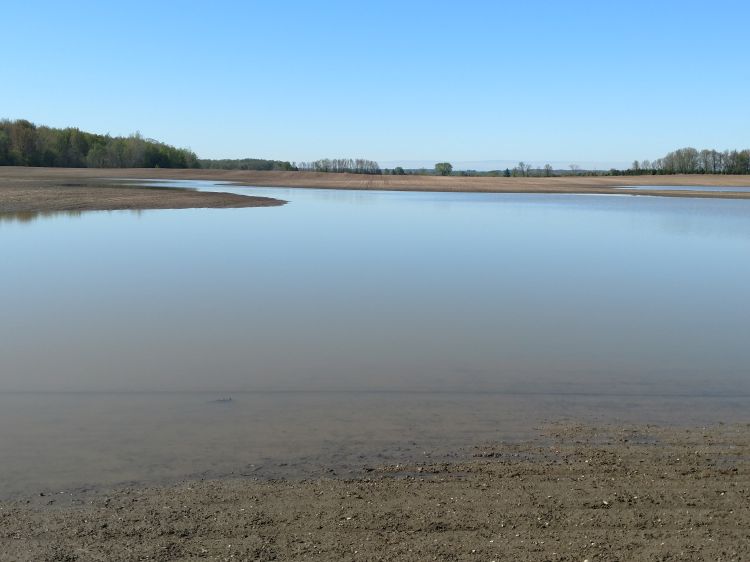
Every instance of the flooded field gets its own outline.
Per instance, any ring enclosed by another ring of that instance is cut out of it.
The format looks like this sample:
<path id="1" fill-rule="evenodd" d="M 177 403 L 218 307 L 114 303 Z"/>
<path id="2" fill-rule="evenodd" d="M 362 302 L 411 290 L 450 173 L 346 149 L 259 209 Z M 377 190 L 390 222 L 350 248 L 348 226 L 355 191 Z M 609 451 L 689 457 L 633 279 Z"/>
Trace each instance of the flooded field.
<path id="1" fill-rule="evenodd" d="M 417 455 L 438 455 L 483 441 L 524 438 L 545 420 L 572 419 L 696 424 L 741 419 L 750 404 L 750 304 L 745 297 L 750 273 L 750 201 L 613 196 L 371 192 L 236 187 L 184 180 L 174 185 L 271 197 L 290 202 L 283 207 L 99 212 L 4 218 L 0 223 L 3 289 L 0 329 L 0 480 L 3 494 L 236 473 L 302 475 L 332 468 L 341 471 Z"/>

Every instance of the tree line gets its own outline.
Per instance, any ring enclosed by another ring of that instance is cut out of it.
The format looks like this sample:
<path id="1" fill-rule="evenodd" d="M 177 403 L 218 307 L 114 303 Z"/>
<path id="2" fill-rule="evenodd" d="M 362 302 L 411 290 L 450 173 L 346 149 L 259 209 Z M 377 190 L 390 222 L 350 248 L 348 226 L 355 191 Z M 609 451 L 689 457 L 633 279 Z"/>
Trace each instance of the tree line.
<path id="1" fill-rule="evenodd" d="M 720 151 L 713 149 L 707 149 L 699 150 L 692 147 L 686 147 L 670 152 L 663 157 L 652 161 L 646 160 L 639 161 L 635 160 L 629 169 L 624 170 L 613 168 L 607 171 L 582 170 L 579 165 L 573 164 L 569 165 L 570 171 L 558 172 L 568 175 L 663 175 L 686 174 L 712 174 L 743 175 L 750 174 L 750 149 Z M 556 175 L 549 164 L 545 165 L 543 169 L 533 170 L 519 162 L 519 166 L 512 170 L 512 175 Z"/>
<path id="2" fill-rule="evenodd" d="M 116 137 L 85 132 L 75 128 L 66 128 L 62 129 L 36 125 L 26 120 L 7 120 L 0 120 L 0 165 L 63 167 L 123 168 L 139 167 L 150 168 L 192 168 L 199 167 L 198 159 L 192 151 L 176 147 L 150 139 L 145 139 L 138 133 L 125 137 Z"/>
<path id="3" fill-rule="evenodd" d="M 110 168 L 196 168 L 238 170 L 256 170 L 342 172 L 362 174 L 382 174 L 379 163 L 371 160 L 346 158 L 320 160 L 295 164 L 286 161 L 251 158 L 239 159 L 198 159 L 194 152 L 142 137 L 139 133 L 124 137 L 96 134 L 83 131 L 77 128 L 56 128 L 36 125 L 27 120 L 5 120 L 0 120 L 0 165 L 21 166 Z"/>
<path id="4" fill-rule="evenodd" d="M 686 174 L 714 174 L 743 175 L 750 174 L 750 149 L 718 151 L 714 149 L 698 150 L 690 146 L 670 152 L 663 157 L 655 160 L 634 161 L 629 169 L 591 170 L 583 170 L 578 164 L 569 164 L 569 170 L 555 169 L 548 163 L 541 167 L 536 167 L 522 161 L 512 169 L 484 171 L 468 170 L 453 171 L 451 164 L 446 162 L 436 164 L 434 170 L 409 170 L 405 173 L 418 174 L 503 177 L 543 177 L 576 175 L 584 176 L 661 175 Z"/>
<path id="5" fill-rule="evenodd" d="M 295 167 L 301 171 L 310 171 L 336 173 L 375 174 L 382 174 L 382 170 L 377 162 L 371 160 L 361 159 L 342 158 L 340 159 L 322 159 L 311 162 L 298 162 Z"/>
<path id="6" fill-rule="evenodd" d="M 339 158 L 293 163 L 286 161 L 249 158 L 241 159 L 198 159 L 194 152 L 142 137 L 139 132 L 124 138 L 85 132 L 75 128 L 55 128 L 36 125 L 24 119 L 12 120 L 0 120 L 0 165 L 63 167 L 124 168 L 140 167 L 149 168 L 205 168 L 209 169 L 306 171 L 365 174 L 424 174 L 478 176 L 507 176 L 606 175 L 708 174 L 750 174 L 750 149 L 720 151 L 712 149 L 699 150 L 689 147 L 678 149 L 656 160 L 634 161 L 631 167 L 625 170 L 612 169 L 608 171 L 584 170 L 574 163 L 569 166 L 570 170 L 556 170 L 549 164 L 536 168 L 524 162 L 510 169 L 481 172 L 470 170 L 454 171 L 450 162 L 439 162 L 434 169 L 405 170 L 401 167 L 382 170 L 376 161 L 359 158 Z"/>
<path id="7" fill-rule="evenodd" d="M 735 175 L 750 174 L 750 149 L 717 151 L 713 149 L 698 150 L 691 147 L 685 147 L 674 151 L 652 162 L 646 160 L 640 161 L 634 161 L 629 171 L 632 174 L 730 174 Z"/>
<path id="8" fill-rule="evenodd" d="M 271 160 L 248 158 L 243 159 L 199 159 L 200 168 L 211 169 L 236 170 L 284 171 L 292 171 L 297 170 L 297 167 L 287 161 Z"/>

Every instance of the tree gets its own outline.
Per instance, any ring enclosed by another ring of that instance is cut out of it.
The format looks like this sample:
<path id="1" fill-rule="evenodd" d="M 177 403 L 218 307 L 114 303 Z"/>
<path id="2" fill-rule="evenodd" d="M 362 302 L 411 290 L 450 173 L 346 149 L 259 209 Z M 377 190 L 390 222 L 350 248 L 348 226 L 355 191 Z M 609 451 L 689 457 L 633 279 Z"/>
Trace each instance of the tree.
<path id="1" fill-rule="evenodd" d="M 529 175 L 529 171 L 531 170 L 531 165 L 527 164 L 522 161 L 521 161 L 515 169 L 514 167 L 514 173 L 515 171 L 517 176 L 518 175 L 525 177 Z"/>
<path id="2" fill-rule="evenodd" d="M 312 162 L 300 162 L 296 164 L 296 169 L 304 171 L 328 172 L 333 173 L 351 173 L 380 175 L 382 172 L 377 162 L 364 159 L 339 158 L 337 159 L 323 159 Z"/>
<path id="3" fill-rule="evenodd" d="M 544 165 L 544 173 L 546 177 L 551 177 L 553 174 L 553 167 L 548 163 Z"/>
<path id="4" fill-rule="evenodd" d="M 435 163 L 435 172 L 442 176 L 447 176 L 451 174 L 453 169 L 452 165 L 447 162 Z"/>
<path id="5" fill-rule="evenodd" d="M 396 175 L 405 175 L 405 172 L 403 168 L 404 167 L 398 166 L 393 169 L 393 174 Z"/>
<path id="6" fill-rule="evenodd" d="M 569 167 L 570 168 L 573 175 L 578 175 L 580 171 L 580 166 L 576 164 L 570 164 Z"/>
<path id="7" fill-rule="evenodd" d="M 669 153 L 662 159 L 664 172 L 668 174 L 683 173 L 689 174 L 697 172 L 700 166 L 699 157 L 699 153 L 695 148 L 687 147 Z"/>
<path id="8" fill-rule="evenodd" d="M 7 134 L 4 130 L 0 129 L 0 165 L 11 165 L 12 163 L 10 157 L 10 140 Z"/>
<path id="9" fill-rule="evenodd" d="M 180 149 L 152 140 L 144 139 L 138 134 L 128 137 L 113 137 L 88 133 L 72 128 L 60 129 L 43 126 L 37 126 L 25 120 L 0 120 L 0 164 L 9 164 L 25 166 L 88 167 L 145 167 L 156 166 L 178 168 L 199 166 L 196 156 L 191 150 Z"/>
<path id="10" fill-rule="evenodd" d="M 511 170 L 508 168 L 506 168 L 503 173 L 503 176 L 506 177 L 511 177 Z"/>

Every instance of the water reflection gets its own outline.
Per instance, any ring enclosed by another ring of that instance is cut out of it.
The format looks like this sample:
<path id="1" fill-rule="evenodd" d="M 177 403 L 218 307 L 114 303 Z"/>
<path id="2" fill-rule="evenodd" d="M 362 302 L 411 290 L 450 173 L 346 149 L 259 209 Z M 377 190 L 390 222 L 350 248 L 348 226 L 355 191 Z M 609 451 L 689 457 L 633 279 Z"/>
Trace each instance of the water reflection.
<path id="1" fill-rule="evenodd" d="M 144 211 L 140 209 L 127 210 L 107 211 L 109 210 L 97 211 L 63 210 L 45 211 L 29 211 L 0 213 L 0 223 L 32 223 L 39 220 L 62 219 L 77 219 L 86 213 L 101 213 L 106 214 L 110 213 L 127 214 L 136 217 L 140 217 Z"/>
<path id="2" fill-rule="evenodd" d="M 415 447 L 453 447 L 480 439 L 519 436 L 545 418 L 562 416 L 697 423 L 745 416 L 750 390 L 750 302 L 745 298 L 750 271 L 750 201 L 694 199 L 491 194 L 362 192 L 254 188 L 222 185 L 207 188 L 290 200 L 290 205 L 265 209 L 199 209 L 85 213 L 79 216 L 56 215 L 31 223 L 3 222 L 2 238 L 3 315 L 0 324 L 0 459 L 0 479 L 21 488 L 45 481 L 59 485 L 155 478 L 233 469 L 243 464 L 305 456 L 323 462 L 343 450 L 349 459 L 410 451 Z M 231 404 L 210 404 L 212 398 L 232 396 Z"/>
<path id="3" fill-rule="evenodd" d="M 57 216 L 64 216 L 70 218 L 76 218 L 81 216 L 82 211 L 69 210 L 67 211 L 26 211 L 6 213 L 0 213 L 0 222 L 9 222 L 30 223 L 39 219 L 49 218 Z"/>
<path id="4" fill-rule="evenodd" d="M 6 368 L 0 380 L 0 390 L 153 391 L 385 390 L 526 392 L 531 388 L 601 392 L 643 388 L 666 393 L 679 379 L 682 391 L 720 393 L 736 384 L 746 390 L 750 383 L 744 378 L 750 357 L 744 342 L 749 328 L 744 285 L 749 276 L 750 201 L 486 194 L 403 193 L 215 187 L 292 200 L 284 209 L 239 209 L 81 213 L 48 216 L 28 231 L 6 223 L 2 238 L 5 262 L 24 265 L 3 273 L 6 294 L 16 295 L 4 308 L 0 347 Z M 47 352 L 36 357 L 40 344 Z"/>
<path id="5" fill-rule="evenodd" d="M 750 192 L 750 187 L 744 186 L 706 186 L 694 185 L 678 186 L 672 185 L 668 186 L 660 185 L 641 185 L 639 186 L 620 186 L 615 189 L 630 190 L 649 190 L 672 191 L 694 191 L 717 192 L 737 192 L 741 193 Z"/>

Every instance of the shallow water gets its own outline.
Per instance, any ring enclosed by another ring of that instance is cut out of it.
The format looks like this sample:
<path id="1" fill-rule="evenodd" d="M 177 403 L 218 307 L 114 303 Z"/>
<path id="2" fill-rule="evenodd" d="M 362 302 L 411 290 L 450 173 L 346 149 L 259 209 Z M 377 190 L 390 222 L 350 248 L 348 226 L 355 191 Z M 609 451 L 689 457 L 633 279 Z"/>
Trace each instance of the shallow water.
<path id="1" fill-rule="evenodd" d="M 432 452 L 438 454 L 486 440 L 526 437 L 540 422 L 565 417 L 605 421 L 647 421 L 694 424 L 743 419 L 750 404 L 750 304 L 746 297 L 750 268 L 750 201 L 606 196 L 371 192 L 219 186 L 213 189 L 281 198 L 291 202 L 284 207 L 110 212 L 44 216 L 30 222 L 0 221 L 3 291 L 0 330 L 0 481 L 3 495 L 39 489 L 108 485 L 124 481 L 158 481 L 205 473 L 303 474 L 317 466 L 354 467 Z M 181 182 L 181 187 L 211 188 L 204 182 Z M 229 395 L 232 402 L 212 402 Z"/>
<path id="2" fill-rule="evenodd" d="M 750 187 L 734 186 L 706 186 L 694 185 L 682 186 L 646 185 L 639 186 L 621 186 L 616 189 L 631 190 L 649 190 L 672 191 L 695 191 L 718 192 L 750 192 Z"/>

